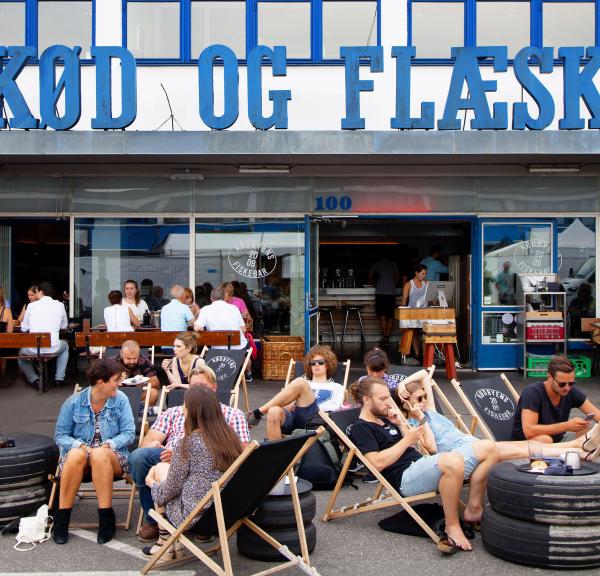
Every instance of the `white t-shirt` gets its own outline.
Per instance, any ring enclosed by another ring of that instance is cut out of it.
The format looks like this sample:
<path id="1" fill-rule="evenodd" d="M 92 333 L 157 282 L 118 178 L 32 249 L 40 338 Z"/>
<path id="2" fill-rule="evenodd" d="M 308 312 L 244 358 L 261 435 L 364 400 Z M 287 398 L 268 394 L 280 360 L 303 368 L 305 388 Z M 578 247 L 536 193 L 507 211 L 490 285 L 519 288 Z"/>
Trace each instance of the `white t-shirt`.
<path id="1" fill-rule="evenodd" d="M 313 391 L 317 403 L 319 408 L 327 412 L 339 410 L 342 406 L 345 400 L 345 391 L 343 386 L 333 381 L 329 381 L 320 383 L 312 381 L 308 381 L 310 386 Z"/>
<path id="2" fill-rule="evenodd" d="M 21 332 L 27 332 L 40 333 L 49 332 L 51 335 L 51 348 L 41 348 L 42 353 L 54 352 L 58 349 L 59 341 L 59 330 L 67 328 L 68 322 L 65 309 L 63 303 L 44 295 L 41 299 L 28 304 L 21 326 Z"/>
<path id="3" fill-rule="evenodd" d="M 115 304 L 104 309 L 104 317 L 108 332 L 126 332 L 135 331 L 131 324 L 129 313 L 129 307 L 125 304 Z"/>
<path id="4" fill-rule="evenodd" d="M 234 305 L 228 303 L 222 300 L 217 300 L 211 304 L 201 308 L 198 318 L 194 324 L 194 330 L 222 331 L 221 330 L 227 331 L 240 330 L 240 345 L 230 347 L 233 349 L 244 349 L 247 344 L 247 340 L 241 328 L 245 327 L 245 323 L 238 308 Z M 228 346 L 213 346 L 212 349 L 226 349 Z"/>
<path id="5" fill-rule="evenodd" d="M 123 300 L 123 305 L 127 305 L 133 312 L 140 322 L 143 322 L 143 317 L 146 311 L 149 311 L 148 305 L 142 298 L 137 305 L 134 303 L 128 303 Z"/>

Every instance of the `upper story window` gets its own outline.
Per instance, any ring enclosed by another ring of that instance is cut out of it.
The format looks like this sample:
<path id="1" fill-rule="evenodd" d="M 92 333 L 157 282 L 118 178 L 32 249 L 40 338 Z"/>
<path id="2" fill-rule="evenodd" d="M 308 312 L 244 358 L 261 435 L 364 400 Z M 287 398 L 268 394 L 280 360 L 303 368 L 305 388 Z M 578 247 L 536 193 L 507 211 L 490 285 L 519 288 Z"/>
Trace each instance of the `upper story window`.
<path id="1" fill-rule="evenodd" d="M 93 20 L 94 0 L 0 0 L 0 43 L 5 46 L 16 45 L 28 45 L 37 47 L 38 56 L 49 46 L 59 44 L 70 46 L 82 46 L 81 59 L 90 59 L 90 50 L 93 43 Z"/>
<path id="2" fill-rule="evenodd" d="M 187 63 L 195 63 L 203 49 L 212 44 L 223 44 L 231 48 L 240 60 L 245 60 L 248 51 L 257 45 L 286 45 L 288 61 L 315 63 L 340 60 L 339 48 L 346 45 L 356 46 L 375 45 L 379 44 L 380 0 L 123 0 L 125 6 L 124 41 L 128 49 L 141 61 L 167 61 Z"/>
<path id="3" fill-rule="evenodd" d="M 592 46 L 597 44 L 597 31 L 600 14 L 600 0 L 409 0 L 409 43 L 416 47 L 416 57 L 421 59 L 448 60 L 452 46 L 507 46 L 509 60 L 524 46 L 554 47 L 571 46 Z"/>

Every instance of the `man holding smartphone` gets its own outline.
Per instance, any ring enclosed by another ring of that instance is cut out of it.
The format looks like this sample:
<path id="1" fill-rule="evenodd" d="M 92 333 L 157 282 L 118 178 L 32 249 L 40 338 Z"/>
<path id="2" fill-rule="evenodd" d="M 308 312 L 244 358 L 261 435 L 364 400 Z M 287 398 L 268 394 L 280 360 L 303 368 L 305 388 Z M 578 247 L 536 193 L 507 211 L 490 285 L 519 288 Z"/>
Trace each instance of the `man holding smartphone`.
<path id="1" fill-rule="evenodd" d="M 512 434 L 512 440 L 534 440 L 547 443 L 569 441 L 586 433 L 594 422 L 600 421 L 600 410 L 591 403 L 583 392 L 575 386 L 575 369 L 573 363 L 565 356 L 554 356 L 549 363 L 546 380 L 529 385 L 522 392 L 515 415 Z M 584 416 L 570 417 L 571 408 L 578 408 Z"/>

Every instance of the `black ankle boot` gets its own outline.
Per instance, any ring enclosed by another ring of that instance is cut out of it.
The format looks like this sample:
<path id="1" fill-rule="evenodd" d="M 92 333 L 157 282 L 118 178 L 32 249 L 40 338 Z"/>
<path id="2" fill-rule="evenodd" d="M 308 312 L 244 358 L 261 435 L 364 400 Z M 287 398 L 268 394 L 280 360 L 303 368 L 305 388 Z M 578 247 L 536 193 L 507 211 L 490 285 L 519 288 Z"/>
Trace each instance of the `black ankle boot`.
<path id="1" fill-rule="evenodd" d="M 98 509 L 99 519 L 99 526 L 97 538 L 97 543 L 102 544 L 109 542 L 113 537 L 116 531 L 116 520 L 114 510 L 111 508 L 104 508 L 102 509 Z"/>
<path id="2" fill-rule="evenodd" d="M 66 544 L 68 540 L 68 531 L 72 509 L 57 509 L 54 515 L 53 528 L 53 539 L 56 544 Z"/>

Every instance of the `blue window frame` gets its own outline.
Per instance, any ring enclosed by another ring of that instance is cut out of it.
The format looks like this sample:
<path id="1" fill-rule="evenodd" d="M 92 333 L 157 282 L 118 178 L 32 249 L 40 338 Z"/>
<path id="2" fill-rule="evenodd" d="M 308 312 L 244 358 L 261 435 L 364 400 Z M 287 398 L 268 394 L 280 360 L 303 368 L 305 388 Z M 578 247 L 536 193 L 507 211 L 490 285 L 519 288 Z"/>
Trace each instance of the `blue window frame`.
<path id="1" fill-rule="evenodd" d="M 288 63 L 293 64 L 342 64 L 339 54 L 339 45 L 380 45 L 381 13 L 379 0 L 122 0 L 123 12 L 123 45 L 132 51 L 139 64 L 196 64 L 200 51 L 207 45 L 218 43 L 226 44 L 234 50 L 240 62 L 245 63 L 246 54 L 258 44 L 277 45 L 288 45 Z M 168 28 L 173 29 L 172 14 L 177 13 L 178 54 L 174 54 L 173 42 L 163 41 L 169 50 L 148 50 L 147 46 L 160 47 L 161 39 L 152 45 L 145 32 L 165 35 L 165 19 L 160 19 L 162 30 L 135 19 L 141 17 L 151 21 L 150 14 L 162 9 L 171 13 L 167 21 Z M 346 25 L 339 24 L 341 16 L 346 16 Z M 211 24 L 202 26 L 203 19 L 209 19 Z M 143 36 L 146 44 L 142 47 L 139 40 Z M 292 39 L 286 44 L 286 38 Z M 137 34 L 135 41 L 132 34 Z"/>
<path id="2" fill-rule="evenodd" d="M 68 46 L 81 45 L 82 51 L 80 56 L 82 60 L 89 60 L 89 49 L 95 45 L 95 10 L 96 0 L 0 0 L 0 42 L 4 45 L 26 45 L 35 47 L 37 57 L 49 45 L 61 43 Z M 59 23 L 62 15 L 56 10 L 65 7 L 69 18 L 64 18 L 64 29 L 50 19 L 56 15 Z M 89 5 L 89 16 L 85 11 Z M 49 27 L 41 27 L 47 23 Z M 86 31 L 85 26 L 89 26 Z"/>
<path id="3" fill-rule="evenodd" d="M 509 46 L 509 60 L 519 48 L 527 45 L 559 47 L 569 45 L 599 45 L 600 23 L 600 0 L 408 0 L 408 44 L 416 46 L 416 58 L 420 63 L 447 64 L 450 60 L 450 46 L 505 45 Z M 565 20 L 571 20 L 573 25 L 565 24 Z M 503 27 L 507 30 L 505 36 L 502 31 Z"/>

